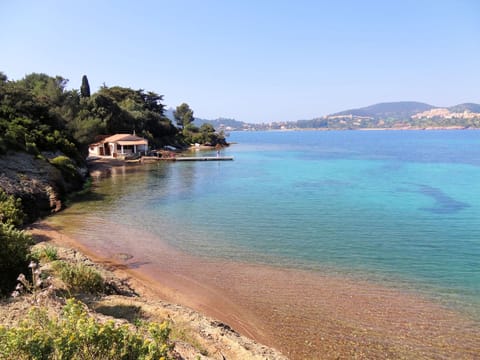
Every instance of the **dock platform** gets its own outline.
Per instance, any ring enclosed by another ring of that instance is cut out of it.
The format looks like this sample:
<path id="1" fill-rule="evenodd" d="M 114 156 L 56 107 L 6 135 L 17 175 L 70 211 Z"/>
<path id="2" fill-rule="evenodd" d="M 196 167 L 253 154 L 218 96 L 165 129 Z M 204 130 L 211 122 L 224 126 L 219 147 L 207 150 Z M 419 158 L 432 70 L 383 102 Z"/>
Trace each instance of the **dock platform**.
<path id="1" fill-rule="evenodd" d="M 183 157 L 179 156 L 179 157 L 174 158 L 174 160 L 179 161 L 231 161 L 235 159 L 232 157 L 219 156 L 219 157 L 214 156 L 208 157 L 203 157 L 199 156 L 195 157 Z"/>

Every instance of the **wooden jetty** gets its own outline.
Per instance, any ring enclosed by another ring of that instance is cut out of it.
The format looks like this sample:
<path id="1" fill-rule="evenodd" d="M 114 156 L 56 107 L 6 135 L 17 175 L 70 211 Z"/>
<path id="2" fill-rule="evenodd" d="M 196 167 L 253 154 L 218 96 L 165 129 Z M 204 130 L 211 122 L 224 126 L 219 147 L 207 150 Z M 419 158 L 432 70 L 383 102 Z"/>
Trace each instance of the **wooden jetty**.
<path id="1" fill-rule="evenodd" d="M 160 161 L 230 161 L 234 160 L 234 157 L 222 156 L 216 157 L 218 156 L 203 156 L 187 157 L 183 156 L 171 157 L 165 157 L 147 156 L 143 156 L 137 159 L 125 160 L 126 163 L 148 163 Z"/>
<path id="2" fill-rule="evenodd" d="M 211 157 L 205 156 L 206 157 L 200 156 L 190 157 L 186 157 L 178 156 L 180 157 L 175 157 L 174 160 L 179 161 L 231 161 L 235 159 L 233 157 L 223 156 L 209 156 Z"/>

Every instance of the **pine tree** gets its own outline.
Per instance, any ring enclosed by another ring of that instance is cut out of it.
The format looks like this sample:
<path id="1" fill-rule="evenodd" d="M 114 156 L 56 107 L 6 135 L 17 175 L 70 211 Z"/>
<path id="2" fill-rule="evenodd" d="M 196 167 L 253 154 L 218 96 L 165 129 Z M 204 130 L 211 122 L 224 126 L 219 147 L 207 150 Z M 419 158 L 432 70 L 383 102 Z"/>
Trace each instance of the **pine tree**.
<path id="1" fill-rule="evenodd" d="M 80 90 L 81 97 L 90 97 L 90 88 L 87 76 L 85 75 L 83 75 L 82 80 L 82 82 Z"/>

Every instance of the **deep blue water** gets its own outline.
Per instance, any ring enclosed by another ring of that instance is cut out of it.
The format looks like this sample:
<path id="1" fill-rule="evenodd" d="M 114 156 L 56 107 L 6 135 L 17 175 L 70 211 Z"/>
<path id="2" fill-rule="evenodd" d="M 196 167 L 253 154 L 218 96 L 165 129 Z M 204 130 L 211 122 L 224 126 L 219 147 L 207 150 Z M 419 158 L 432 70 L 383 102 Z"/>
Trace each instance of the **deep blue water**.
<path id="1" fill-rule="evenodd" d="M 114 178 L 104 180 L 96 189 L 109 201 L 95 204 L 110 221 L 149 230 L 179 249 L 198 255 L 272 264 L 276 266 L 328 271 L 422 291 L 446 301 L 480 309 L 480 131 L 368 131 L 306 132 L 233 132 L 229 139 L 234 145 L 221 153 L 235 157 L 234 162 L 194 162 L 153 164 L 149 171 L 129 175 L 128 182 Z"/>

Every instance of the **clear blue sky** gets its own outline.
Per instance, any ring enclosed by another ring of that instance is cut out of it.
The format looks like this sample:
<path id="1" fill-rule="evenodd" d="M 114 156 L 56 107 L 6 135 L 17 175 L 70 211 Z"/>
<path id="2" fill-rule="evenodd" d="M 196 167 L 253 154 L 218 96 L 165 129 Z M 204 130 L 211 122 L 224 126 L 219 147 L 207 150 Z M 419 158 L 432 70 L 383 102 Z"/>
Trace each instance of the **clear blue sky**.
<path id="1" fill-rule="evenodd" d="M 416 100 L 439 106 L 447 106 L 465 102 L 480 102 L 480 0 L 425 0 L 371 1 L 243 0 L 97 1 L 1 0 L 0 5 L 0 69 L 11 79 L 19 79 L 30 72 L 42 72 L 69 78 L 69 88 L 79 88 L 83 74 L 87 75 L 93 92 L 104 83 L 108 86 L 117 85 L 150 90 L 164 95 L 165 105 L 173 107 L 187 101 L 199 118 L 229 117 L 248 122 L 263 122 L 307 119 L 347 109 L 388 101 Z"/>

